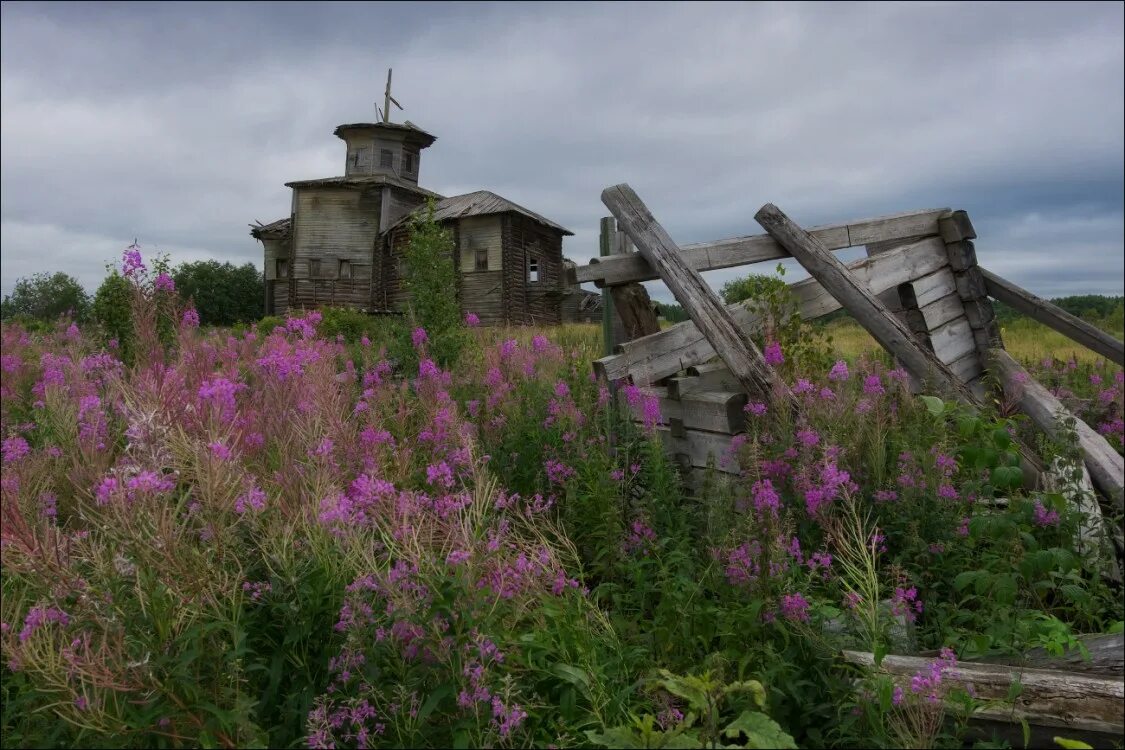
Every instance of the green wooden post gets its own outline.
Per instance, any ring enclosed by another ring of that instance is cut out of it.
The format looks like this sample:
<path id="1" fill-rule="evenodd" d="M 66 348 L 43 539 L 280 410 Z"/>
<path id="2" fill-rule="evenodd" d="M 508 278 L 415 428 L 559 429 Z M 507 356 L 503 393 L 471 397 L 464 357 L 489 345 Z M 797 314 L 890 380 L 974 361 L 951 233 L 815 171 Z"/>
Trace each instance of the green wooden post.
<path id="1" fill-rule="evenodd" d="M 612 296 L 608 288 L 602 287 L 602 302 L 603 316 L 602 327 L 604 356 L 612 355 L 615 344 L 613 332 L 616 312 L 614 308 Z M 611 255 L 613 251 L 613 241 L 616 231 L 616 221 L 614 217 L 603 217 L 600 222 L 599 252 L 602 257 Z"/>

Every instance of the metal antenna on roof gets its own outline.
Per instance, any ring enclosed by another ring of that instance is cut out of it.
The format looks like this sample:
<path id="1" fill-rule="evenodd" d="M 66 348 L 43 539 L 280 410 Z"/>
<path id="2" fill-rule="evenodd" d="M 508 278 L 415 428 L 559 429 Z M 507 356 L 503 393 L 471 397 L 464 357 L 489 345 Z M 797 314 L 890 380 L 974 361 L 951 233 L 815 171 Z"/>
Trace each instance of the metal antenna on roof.
<path id="1" fill-rule="evenodd" d="M 389 68 L 385 92 L 385 101 L 383 109 L 382 118 L 383 123 L 390 124 L 390 108 L 392 103 L 401 110 L 403 110 L 403 106 L 392 97 L 391 93 L 392 71 L 394 70 Z"/>

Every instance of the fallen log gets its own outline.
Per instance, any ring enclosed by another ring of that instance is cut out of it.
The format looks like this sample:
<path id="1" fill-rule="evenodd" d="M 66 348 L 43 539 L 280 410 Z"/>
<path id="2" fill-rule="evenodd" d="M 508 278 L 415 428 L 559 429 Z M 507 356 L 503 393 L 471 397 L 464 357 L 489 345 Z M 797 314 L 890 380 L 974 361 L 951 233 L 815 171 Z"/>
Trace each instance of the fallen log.
<path id="1" fill-rule="evenodd" d="M 972 690 L 977 698 L 984 701 L 1006 703 L 1013 686 L 1018 683 L 1021 689 L 1010 705 L 985 707 L 974 713 L 974 718 L 990 719 L 1005 722 L 1018 722 L 1022 719 L 1033 725 L 1062 728 L 1067 730 L 1121 735 L 1125 730 L 1125 684 L 1120 677 L 1106 677 L 1056 670 L 1039 669 L 1001 665 L 960 662 L 946 671 L 944 680 Z M 878 671 L 887 674 L 905 690 L 909 690 L 912 676 L 919 673 L 928 674 L 932 659 L 912 656 L 890 655 L 883 658 Z M 843 651 L 845 662 L 874 670 L 874 655 L 868 652 Z"/>
<path id="2" fill-rule="evenodd" d="M 1073 419 L 1079 447 L 1094 484 L 1119 513 L 1125 512 L 1125 459 L 1099 434 L 1083 421 L 1074 416 L 1043 386 L 1030 377 L 1021 365 L 1003 350 L 991 350 L 990 363 L 1007 397 L 1015 401 L 1022 412 L 1029 416 L 1035 425 L 1056 439 L 1064 439 L 1061 421 Z"/>

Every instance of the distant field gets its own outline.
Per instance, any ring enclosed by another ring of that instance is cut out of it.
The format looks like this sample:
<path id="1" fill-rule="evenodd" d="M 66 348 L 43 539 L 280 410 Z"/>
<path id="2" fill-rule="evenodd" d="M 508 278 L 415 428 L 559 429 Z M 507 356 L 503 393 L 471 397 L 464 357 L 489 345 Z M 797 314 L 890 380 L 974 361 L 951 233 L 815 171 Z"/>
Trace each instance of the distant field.
<path id="1" fill-rule="evenodd" d="M 1074 358 L 1081 363 L 1091 363 L 1100 358 L 1096 354 L 1055 331 L 1035 321 L 1022 319 L 1001 326 L 1001 333 L 1005 347 L 1012 356 L 1021 361 L 1037 361 L 1048 356 L 1063 360 Z M 853 321 L 840 321 L 826 327 L 839 351 L 846 357 L 854 357 L 864 352 L 876 349 L 878 345 L 864 329 Z M 1122 335 L 1121 330 L 1112 333 L 1120 339 Z"/>

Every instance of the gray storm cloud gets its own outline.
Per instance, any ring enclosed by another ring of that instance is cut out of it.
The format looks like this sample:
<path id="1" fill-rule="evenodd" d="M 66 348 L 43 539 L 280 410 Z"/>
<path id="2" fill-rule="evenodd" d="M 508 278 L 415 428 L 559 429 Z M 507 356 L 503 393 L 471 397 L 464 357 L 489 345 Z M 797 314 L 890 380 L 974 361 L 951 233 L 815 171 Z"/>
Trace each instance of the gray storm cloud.
<path id="1" fill-rule="evenodd" d="M 409 118 L 440 137 L 422 161 L 421 184 L 446 194 L 489 188 L 576 231 L 563 250 L 580 263 L 595 254 L 601 188 L 622 181 L 631 183 L 676 238 L 689 242 L 760 231 L 750 217 L 763 202 L 774 201 L 801 222 L 812 224 L 931 206 L 965 207 L 975 219 L 981 262 L 1042 295 L 1123 292 L 1124 16 L 1121 4 L 913 4 L 711 5 L 267 4 L 46 5 L 4 4 L 0 72 L 0 288 L 38 270 L 67 270 L 93 289 L 110 261 L 134 238 L 178 261 L 205 258 L 261 263 L 260 250 L 246 232 L 249 221 L 278 219 L 289 211 L 287 181 L 342 173 L 343 144 L 331 135 L 336 124 L 373 117 L 386 67 L 395 67 L 395 91 Z M 716 285 L 738 272 L 711 273 Z"/>

